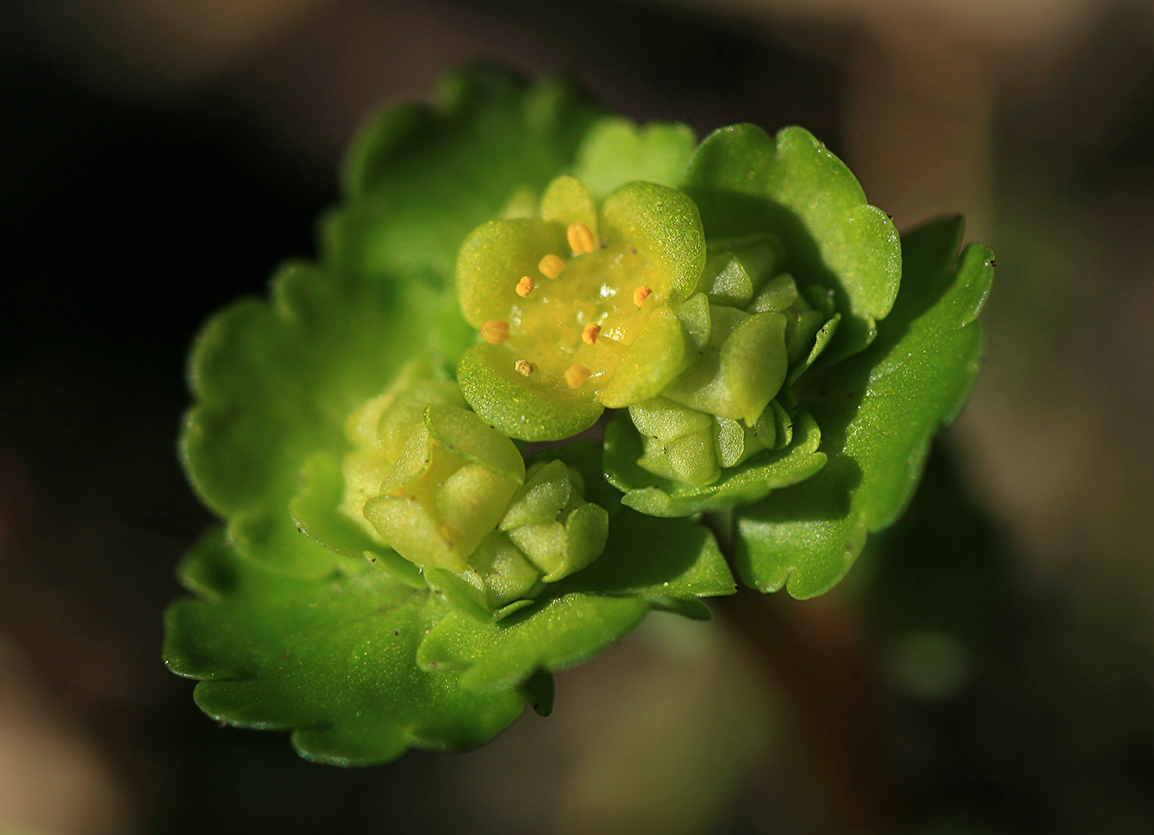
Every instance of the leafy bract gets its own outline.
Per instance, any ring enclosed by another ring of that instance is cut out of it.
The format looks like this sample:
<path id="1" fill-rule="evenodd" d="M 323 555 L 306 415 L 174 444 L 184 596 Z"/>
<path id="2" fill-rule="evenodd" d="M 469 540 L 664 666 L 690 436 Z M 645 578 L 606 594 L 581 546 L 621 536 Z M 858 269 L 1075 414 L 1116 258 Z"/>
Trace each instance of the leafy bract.
<path id="1" fill-rule="evenodd" d="M 703 526 L 687 519 L 669 520 L 621 509 L 617 525 L 612 527 L 605 554 L 581 573 L 573 575 L 563 588 L 616 596 L 633 595 L 644 598 L 657 608 L 676 612 L 698 619 L 708 619 L 711 615 L 700 599 L 731 594 L 737 591 L 733 576 L 712 533 Z"/>
<path id="2" fill-rule="evenodd" d="M 834 339 L 837 344 L 827 362 L 861 350 L 875 337 L 875 322 L 888 314 L 897 294 L 902 268 L 898 234 L 885 213 L 867 203 L 861 187 L 846 166 L 806 130 L 796 127 L 784 128 L 773 139 L 754 125 L 741 124 L 722 128 L 709 135 L 696 150 L 685 177 L 684 190 L 698 203 L 707 238 L 739 238 L 772 230 L 782 246 L 785 269 L 797 277 L 833 290 L 844 318 Z"/>
<path id="3" fill-rule="evenodd" d="M 343 765 L 363 765 L 394 760 L 412 746 L 438 749 L 471 747 L 487 741 L 521 714 L 525 702 L 514 688 L 485 693 L 462 689 L 458 672 L 424 672 L 414 663 L 419 643 L 446 615 L 446 608 L 429 590 L 417 591 L 380 571 L 351 575 L 338 570 L 325 577 L 306 579 L 283 576 L 246 560 L 217 535 L 210 535 L 187 560 L 182 571 L 185 583 L 203 598 L 180 601 L 169 610 L 165 656 L 171 671 L 202 680 L 194 693 L 198 706 L 215 719 L 244 727 L 293 730 L 293 743 L 306 758 Z"/>
<path id="4" fill-rule="evenodd" d="M 539 670 L 551 672 L 580 662 L 618 641 L 639 622 L 652 606 L 700 618 L 709 618 L 709 611 L 698 598 L 732 594 L 737 587 L 711 533 L 687 520 L 661 520 L 622 510 L 626 523 L 612 526 L 605 553 L 589 567 L 557 584 L 556 590 L 533 607 L 520 610 L 499 621 L 483 623 L 456 611 L 437 625 L 420 648 L 419 660 L 426 670 L 462 669 L 462 686 L 485 692 L 521 685 Z"/>
<path id="5" fill-rule="evenodd" d="M 822 426 L 822 448 L 829 460 L 814 477 L 735 513 L 738 536 L 736 563 L 744 581 L 766 592 L 785 586 L 794 597 L 805 598 L 825 592 L 843 576 L 862 549 L 867 533 L 889 526 L 907 504 L 916 485 L 932 437 L 954 419 L 969 394 L 981 364 L 983 343 L 980 325 L 975 321 L 988 293 L 993 271 L 990 251 L 981 245 L 970 245 L 957 257 L 963 226 L 960 217 L 933 221 L 903 238 L 903 289 L 892 312 L 879 326 L 879 336 L 865 352 L 819 373 L 807 372 L 799 399 Z"/>
<path id="6" fill-rule="evenodd" d="M 438 318 L 439 296 L 420 280 L 399 284 L 329 274 L 316 267 L 298 264 L 285 267 L 273 281 L 273 303 L 244 299 L 213 319 L 199 338 L 192 357 L 191 379 L 199 400 L 187 417 L 181 446 L 186 469 L 204 502 L 228 522 L 228 535 L 243 553 L 300 576 L 324 576 L 345 559 L 301 535 L 289 511 L 289 502 L 299 489 L 299 475 L 308 458 L 320 452 L 338 456 L 347 446 L 343 430 L 345 418 L 358 405 L 384 388 L 404 362 L 423 352 L 437 352 L 443 320 Z"/>
<path id="7" fill-rule="evenodd" d="M 606 553 L 593 567 L 561 582 L 540 603 L 497 621 L 472 617 L 446 604 L 439 587 L 418 590 L 386 571 L 347 573 L 339 568 L 323 578 L 286 577 L 243 558 L 217 534 L 208 535 L 182 566 L 183 583 L 201 598 L 180 601 L 169 610 L 165 657 L 174 673 L 203 680 L 195 692 L 197 704 L 213 718 L 244 727 L 293 730 L 293 744 L 309 759 L 346 765 L 362 765 L 394 759 L 410 746 L 439 749 L 469 747 L 490 739 L 520 714 L 524 698 L 531 698 L 541 712 L 548 712 L 548 700 L 539 696 L 542 676 L 582 661 L 620 640 L 654 607 L 707 619 L 709 611 L 698 599 L 735 592 L 734 581 L 711 533 L 687 520 L 667 521 L 633 515 L 637 524 L 614 527 Z"/>
<path id="8" fill-rule="evenodd" d="M 575 173 L 598 199 L 603 198 L 620 186 L 630 181 L 642 181 L 672 187 L 678 187 L 697 140 L 692 130 L 687 125 L 655 123 L 640 128 L 627 119 L 610 117 L 600 121 L 592 128 L 580 146 Z"/>
<path id="9" fill-rule="evenodd" d="M 792 485 L 809 478 L 825 464 L 826 455 L 818 449 L 822 439 L 819 427 L 809 415 L 803 412 L 795 422 L 793 442 L 788 446 L 773 453 L 763 453 L 736 467 L 725 470 L 717 481 L 703 486 L 680 484 L 645 471 L 635 463 L 641 457 L 641 441 L 636 431 L 623 416 L 616 419 L 606 428 L 606 478 L 625 493 L 622 503 L 650 516 L 677 517 L 722 510 L 759 500 L 774 490 Z"/>
<path id="10" fill-rule="evenodd" d="M 443 79 L 435 105 L 407 104 L 385 110 L 362 130 L 351 151 L 344 173 L 345 204 L 325 221 L 324 261 L 340 268 L 372 274 L 431 274 L 446 285 L 451 284 L 458 249 L 467 234 L 480 224 L 501 214 L 519 192 L 539 195 L 547 182 L 573 163 L 581 139 L 603 111 L 559 78 L 546 79 L 531 85 L 515 74 L 491 66 L 457 72 Z"/>

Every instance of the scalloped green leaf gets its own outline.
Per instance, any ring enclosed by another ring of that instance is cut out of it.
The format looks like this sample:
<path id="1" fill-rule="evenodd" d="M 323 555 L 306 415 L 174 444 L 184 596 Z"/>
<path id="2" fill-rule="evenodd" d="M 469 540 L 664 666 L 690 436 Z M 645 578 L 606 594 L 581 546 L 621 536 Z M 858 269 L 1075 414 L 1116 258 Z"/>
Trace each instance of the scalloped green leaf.
<path id="1" fill-rule="evenodd" d="M 628 182 L 643 181 L 671 187 L 678 186 L 696 144 L 696 136 L 691 128 L 683 124 L 653 122 L 639 127 L 626 118 L 606 118 L 597 123 L 589 132 L 579 149 L 575 172 L 597 199 L 601 199 Z"/>
<path id="2" fill-rule="evenodd" d="M 618 642 L 640 623 L 651 607 L 647 600 L 634 597 L 616 597 L 571 593 L 547 599 L 537 606 L 521 610 L 497 622 L 484 623 L 464 614 L 450 613 L 430 632 L 418 650 L 417 661 L 423 670 L 460 672 L 461 687 L 481 693 L 501 693 L 520 686 L 540 671 L 551 672 L 578 664 Z"/>
<path id="3" fill-rule="evenodd" d="M 518 191 L 539 195 L 550 180 L 573 164 L 580 142 L 604 111 L 571 85 L 555 77 L 529 83 L 511 72 L 485 67 L 461 71 L 445 78 L 434 106 L 408 104 L 383 111 L 360 132 L 347 163 L 344 177 L 345 203 L 324 221 L 324 260 L 343 269 L 376 275 L 415 272 L 429 274 L 450 285 L 458 249 L 468 233 L 485 221 L 498 216 Z"/>
<path id="4" fill-rule="evenodd" d="M 792 596 L 805 599 L 825 592 L 842 577 L 859 554 L 868 534 L 892 524 L 912 497 L 933 435 L 952 422 L 968 397 L 981 365 L 983 346 L 981 327 L 975 320 L 987 296 L 993 272 L 990 250 L 973 244 L 957 255 L 963 228 L 961 218 L 947 218 L 924 225 L 903 237 L 904 276 L 902 290 L 891 314 L 879 326 L 879 337 L 866 351 L 833 368 L 806 373 L 798 398 L 822 426 L 822 449 L 830 456 L 826 467 L 814 477 L 735 513 L 737 532 L 736 565 L 744 580 L 764 591 L 775 591 L 787 583 Z"/>
<path id="5" fill-rule="evenodd" d="M 847 167 L 808 132 L 796 126 L 783 129 L 772 138 L 755 125 L 741 124 L 721 128 L 709 135 L 696 150 L 686 173 L 683 189 L 698 203 L 708 240 L 738 238 L 770 232 L 783 244 L 783 267 L 801 282 L 815 283 L 833 290 L 844 318 L 826 362 L 861 351 L 875 337 L 875 322 L 888 314 L 897 295 L 902 267 L 899 237 L 886 213 L 868 204 L 860 186 Z"/>
<path id="6" fill-rule="evenodd" d="M 427 669 L 463 669 L 462 686 L 486 691 L 517 686 L 539 671 L 551 672 L 584 661 L 621 639 L 638 624 L 650 608 L 662 609 L 699 619 L 710 618 L 710 611 L 699 598 L 727 595 L 737 591 L 733 576 L 710 530 L 687 519 L 669 520 L 647 517 L 625 509 L 613 518 L 605 552 L 588 567 L 556 584 L 535 606 L 524 608 L 496 622 L 484 622 L 465 613 L 455 613 L 444 619 L 422 645 L 417 659 Z"/>
<path id="7" fill-rule="evenodd" d="M 181 446 L 186 471 L 204 502 L 228 522 L 230 537 L 242 552 L 287 572 L 303 576 L 324 576 L 340 564 L 352 571 L 349 559 L 300 534 L 288 508 L 300 485 L 299 475 L 309 457 L 322 452 L 338 458 L 348 448 L 343 422 L 357 406 L 385 389 L 403 363 L 423 351 L 440 356 L 447 327 L 452 341 L 464 320 L 444 319 L 442 298 L 417 279 L 402 285 L 343 276 L 339 279 L 315 267 L 297 264 L 283 268 L 273 282 L 273 301 L 243 300 L 212 319 L 201 334 L 192 357 L 190 373 L 197 403 L 187 416 Z"/>
<path id="8" fill-rule="evenodd" d="M 412 747 L 442 750 L 466 748 L 488 741 L 522 714 L 524 701 L 512 688 L 481 693 L 460 687 L 460 674 L 450 671 L 427 672 L 415 664 L 419 641 L 445 617 L 446 607 L 428 591 L 418 592 L 380 571 L 351 576 L 338 571 L 324 578 L 302 579 L 275 574 L 245 559 L 215 536 L 206 537 L 183 567 L 184 583 L 201 598 L 180 600 L 168 610 L 165 658 L 172 672 L 201 680 L 193 694 L 200 708 L 217 720 L 242 727 L 291 730 L 294 747 L 307 759 L 338 765 L 367 765 L 394 760 Z"/>

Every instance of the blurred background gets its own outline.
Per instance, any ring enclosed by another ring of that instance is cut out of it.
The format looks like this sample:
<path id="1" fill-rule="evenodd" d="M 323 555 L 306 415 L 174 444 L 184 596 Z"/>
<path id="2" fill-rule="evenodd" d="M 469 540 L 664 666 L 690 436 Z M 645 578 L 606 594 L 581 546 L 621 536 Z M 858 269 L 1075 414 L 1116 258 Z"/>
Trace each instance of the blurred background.
<path id="1" fill-rule="evenodd" d="M 1148 833 L 1154 831 L 1154 243 L 1154 9 L 1146 0 L 593 0 L 577 4 L 482 0 L 11 0 L 0 5 L 0 250 L 5 314 L 0 332 L 0 832 L 36 834 L 381 831 L 760 833 Z M 375 104 L 426 95 L 442 71 L 483 56 L 532 73 L 563 70 L 631 118 L 689 121 L 701 134 L 734 121 L 806 126 L 853 167 L 869 197 L 904 229 L 934 214 L 965 212 L 969 237 L 993 246 L 999 267 L 987 314 L 988 366 L 966 414 L 939 445 L 913 509 L 896 529 L 876 538 L 844 584 L 816 601 L 738 594 L 707 627 L 658 615 L 614 652 L 560 677 L 555 715 L 524 718 L 488 748 L 462 755 L 415 753 L 390 766 L 348 772 L 299 761 L 284 735 L 220 728 L 194 708 L 191 682 L 167 674 L 159 659 L 162 609 L 181 593 L 173 571 L 183 551 L 211 520 L 186 487 L 175 457 L 188 345 L 205 316 L 241 293 L 261 293 L 279 260 L 313 255 L 316 216 L 337 201 L 336 173 L 346 140 Z"/>

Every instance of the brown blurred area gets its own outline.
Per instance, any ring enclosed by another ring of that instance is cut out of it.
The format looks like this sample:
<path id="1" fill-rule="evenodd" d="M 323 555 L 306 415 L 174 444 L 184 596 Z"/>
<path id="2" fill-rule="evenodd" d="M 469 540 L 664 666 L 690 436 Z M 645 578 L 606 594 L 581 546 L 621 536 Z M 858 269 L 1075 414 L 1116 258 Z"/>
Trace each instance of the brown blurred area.
<path id="1" fill-rule="evenodd" d="M 0 337 L 0 832 L 54 834 L 366 831 L 919 833 L 1154 832 L 1154 345 L 1154 7 L 1142 0 L 600 0 L 558 5 L 519 0 L 404 2 L 359 0 L 18 0 L 0 5 L 0 233 L 7 315 Z M 162 609 L 180 593 L 173 571 L 182 552 L 211 520 L 186 487 L 175 457 L 187 348 L 202 319 L 241 293 L 261 293 L 278 261 L 313 254 L 315 217 L 334 202 L 341 151 L 362 118 L 381 101 L 425 97 L 443 71 L 480 57 L 533 73 L 562 70 L 631 118 L 689 121 L 701 134 L 732 121 L 805 125 L 853 167 L 869 197 L 905 229 L 934 214 L 965 212 L 969 237 L 993 246 L 999 269 L 986 315 L 988 365 L 967 412 L 947 437 L 908 520 L 877 543 L 843 585 L 817 602 L 739 595 L 707 626 L 659 615 L 620 648 L 560 678 L 557 711 L 547 720 L 526 717 L 487 749 L 463 755 L 412 754 L 388 767 L 345 772 L 298 761 L 284 735 L 220 729 L 194 708 L 190 683 L 167 674 L 159 659 Z"/>

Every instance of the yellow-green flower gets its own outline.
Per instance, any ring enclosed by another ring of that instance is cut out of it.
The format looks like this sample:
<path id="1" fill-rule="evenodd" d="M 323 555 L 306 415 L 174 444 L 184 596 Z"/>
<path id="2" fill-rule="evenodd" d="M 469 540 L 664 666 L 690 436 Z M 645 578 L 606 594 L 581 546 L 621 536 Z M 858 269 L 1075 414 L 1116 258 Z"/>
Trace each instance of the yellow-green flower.
<path id="1" fill-rule="evenodd" d="M 469 558 L 502 517 L 512 496 L 525 481 L 525 465 L 515 444 L 464 407 L 463 400 L 452 381 L 420 380 L 369 401 L 350 418 L 350 434 L 359 447 L 346 457 L 346 512 L 355 518 L 361 513 L 382 541 L 414 564 L 460 572 L 467 570 Z"/>
<path id="2" fill-rule="evenodd" d="M 519 451 L 509 438 L 469 410 L 454 381 L 428 378 L 424 362 L 406 365 L 388 390 L 359 407 L 347 421 L 346 433 L 354 448 L 344 458 L 345 494 L 341 510 L 367 533 L 422 569 L 442 569 L 460 575 L 487 609 L 496 610 L 515 601 L 536 596 L 546 585 L 587 566 L 603 552 L 608 532 L 608 515 L 603 508 L 585 501 L 581 474 L 558 460 L 535 463 L 527 469 Z"/>
<path id="3" fill-rule="evenodd" d="M 536 217 L 497 219 L 481 226 L 465 241 L 458 262 L 458 292 L 465 317 L 480 333 L 481 341 L 466 352 L 457 370 L 463 393 L 476 412 L 509 435 L 529 440 L 553 440 L 572 436 L 594 423 L 604 407 L 621 408 L 656 396 L 691 364 L 691 342 L 675 310 L 696 288 L 705 262 L 705 245 L 697 207 L 678 190 L 646 182 L 630 182 L 607 196 L 599 209 L 582 181 L 563 175 L 549 184 Z"/>

